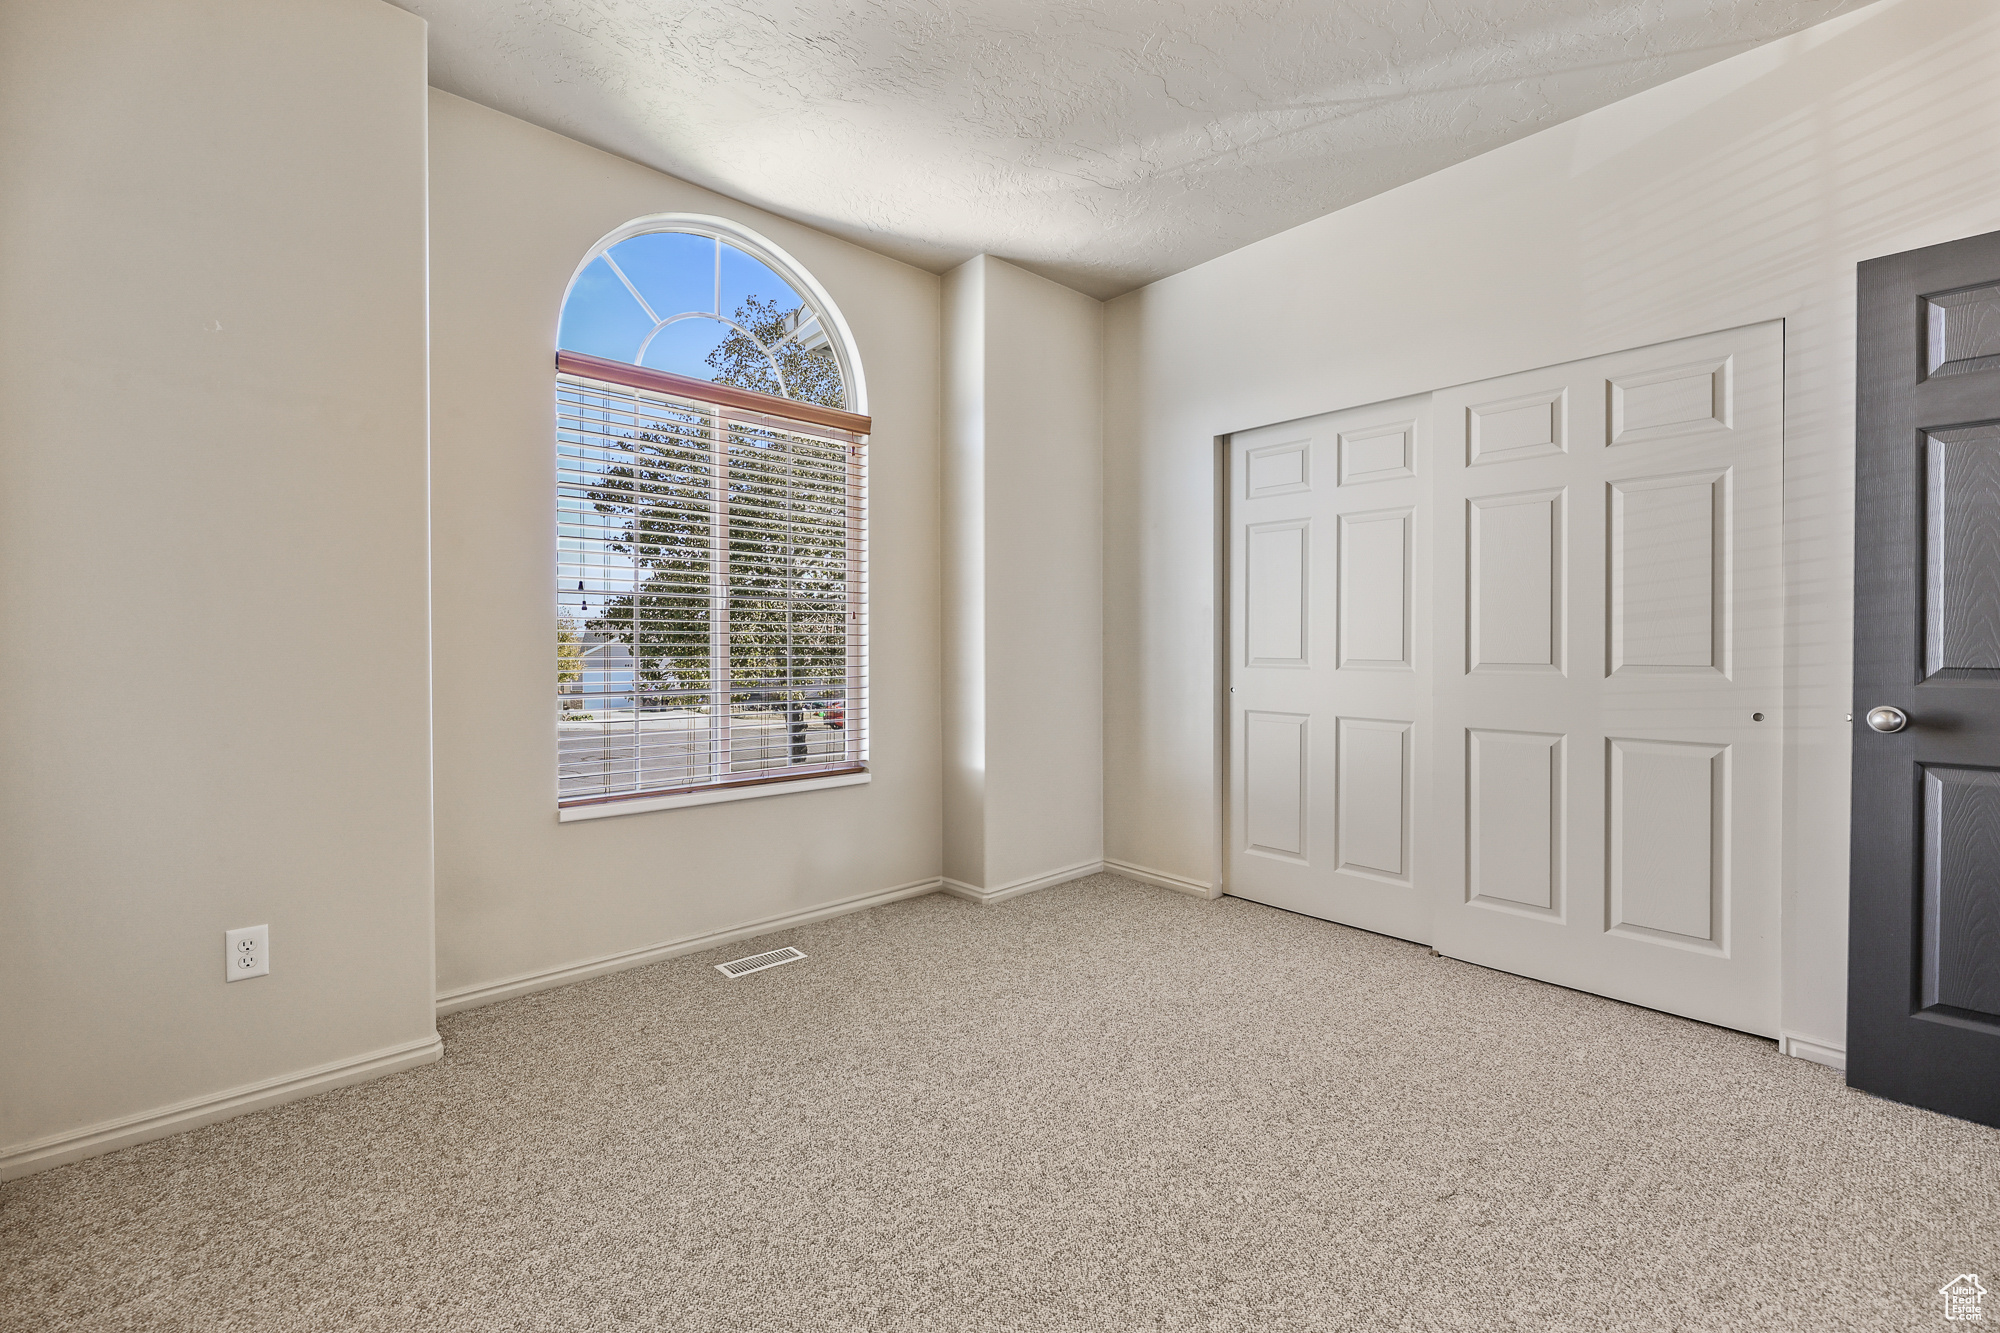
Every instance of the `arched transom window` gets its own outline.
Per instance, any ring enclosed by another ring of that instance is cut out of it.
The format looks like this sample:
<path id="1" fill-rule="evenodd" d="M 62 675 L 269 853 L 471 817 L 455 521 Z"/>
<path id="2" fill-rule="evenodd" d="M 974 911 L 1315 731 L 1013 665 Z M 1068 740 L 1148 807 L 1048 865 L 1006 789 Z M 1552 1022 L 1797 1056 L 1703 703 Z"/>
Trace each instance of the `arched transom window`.
<path id="1" fill-rule="evenodd" d="M 776 257 L 762 258 L 737 240 L 689 230 L 643 231 L 600 245 L 575 278 L 563 311 L 558 346 L 563 349 L 841 410 L 851 406 L 843 355 L 819 301 L 780 271 Z"/>
<path id="2" fill-rule="evenodd" d="M 575 276 L 561 312 L 557 366 L 557 507 L 556 684 L 559 807 L 567 819 L 776 791 L 776 783 L 828 785 L 866 780 L 865 442 L 871 422 L 858 412 L 860 369 L 839 314 L 815 282 L 767 241 L 711 219 L 661 219 L 632 223 L 593 247 Z"/>

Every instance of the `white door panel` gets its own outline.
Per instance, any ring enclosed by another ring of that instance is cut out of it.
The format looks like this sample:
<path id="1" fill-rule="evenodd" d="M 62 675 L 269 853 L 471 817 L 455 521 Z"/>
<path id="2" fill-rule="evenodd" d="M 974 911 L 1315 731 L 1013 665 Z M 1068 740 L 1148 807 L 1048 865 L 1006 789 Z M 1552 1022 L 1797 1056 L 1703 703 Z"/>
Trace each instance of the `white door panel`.
<path id="1" fill-rule="evenodd" d="M 1339 515 L 1338 665 L 1344 668 L 1373 668 L 1408 672 L 1412 669 L 1410 646 L 1414 509 L 1408 506 L 1391 510 Z"/>
<path id="2" fill-rule="evenodd" d="M 1308 664 L 1310 612 L 1310 520 L 1298 519 L 1252 525 L 1246 530 L 1244 555 L 1247 623 L 1247 661 L 1258 666 L 1300 667 Z"/>
<path id="3" fill-rule="evenodd" d="M 1424 399 L 1406 399 L 1236 435 L 1230 450 L 1231 685 L 1228 889 L 1240 896 L 1406 938 L 1427 940 L 1432 911 L 1421 871 L 1428 717 L 1429 545 L 1419 507 L 1425 452 Z"/>
<path id="4" fill-rule="evenodd" d="M 1560 919 L 1564 908 L 1562 889 L 1565 759 L 1564 737 L 1555 734 L 1471 728 L 1466 729 L 1466 792 L 1463 816 L 1467 840 L 1467 896 L 1470 901 Z M 1456 820 L 1461 817 L 1457 799 L 1442 803 L 1438 815 Z"/>
<path id="5" fill-rule="evenodd" d="M 1666 671 L 1727 672 L 1720 653 L 1726 552 L 1722 544 L 1727 534 L 1729 473 L 1723 469 L 1658 477 L 1621 479 L 1609 482 L 1610 614 L 1608 654 L 1611 675 Z"/>
<path id="6" fill-rule="evenodd" d="M 1561 672 L 1564 659 L 1564 546 L 1565 492 L 1552 489 L 1471 499 L 1466 513 L 1469 615 L 1466 669 L 1475 672 Z"/>
<path id="7" fill-rule="evenodd" d="M 1434 778 L 1439 902 L 1434 944 L 1452 956 L 1752 1032 L 1777 1032 L 1782 612 L 1780 537 L 1782 325 L 1771 323 L 1464 386 L 1435 394 L 1434 569 L 1453 572 L 1435 587 Z"/>
<path id="8" fill-rule="evenodd" d="M 1412 723 L 1340 716 L 1337 720 L 1335 809 L 1338 870 L 1406 885 L 1410 879 L 1410 835 L 1413 771 Z"/>
<path id="9" fill-rule="evenodd" d="M 1608 804 L 1609 840 L 1608 930 L 1664 935 L 1684 944 L 1720 948 L 1721 941 L 1716 928 L 1725 906 L 1719 898 L 1725 871 L 1720 854 L 1727 848 L 1729 746 L 1613 737 L 1607 740 L 1610 757 Z"/>
<path id="10" fill-rule="evenodd" d="M 1253 710 L 1244 714 L 1244 837 L 1247 851 L 1305 864 L 1309 789 L 1309 719 L 1304 715 Z"/>

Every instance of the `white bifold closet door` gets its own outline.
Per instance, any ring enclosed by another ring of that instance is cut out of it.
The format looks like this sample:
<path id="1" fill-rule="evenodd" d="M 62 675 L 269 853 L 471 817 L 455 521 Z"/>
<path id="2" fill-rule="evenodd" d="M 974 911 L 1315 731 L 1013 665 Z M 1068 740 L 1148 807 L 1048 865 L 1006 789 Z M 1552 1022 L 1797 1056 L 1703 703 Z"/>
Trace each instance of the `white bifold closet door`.
<path id="1" fill-rule="evenodd" d="M 1230 440 L 1229 893 L 1435 946 L 1453 957 L 1748 1031 L 1775 1035 L 1778 1025 L 1783 609 L 1781 541 L 1782 324 L 1772 323 L 1616 354 L 1239 434 Z"/>
<path id="2" fill-rule="evenodd" d="M 1467 385 L 1433 395 L 1436 604 L 1435 759 L 1440 805 L 1435 947 L 1450 956 L 1750 1032 L 1778 1032 L 1783 614 L 1781 551 L 1782 325 L 1774 322 Z"/>
<path id="3" fill-rule="evenodd" d="M 1408 939 L 1427 940 L 1432 909 L 1417 867 L 1427 789 L 1422 739 L 1430 708 L 1423 670 L 1429 647 L 1429 538 L 1417 517 L 1428 447 L 1423 398 L 1412 398 L 1237 434 L 1230 445 L 1230 783 L 1228 891 L 1238 896 Z"/>

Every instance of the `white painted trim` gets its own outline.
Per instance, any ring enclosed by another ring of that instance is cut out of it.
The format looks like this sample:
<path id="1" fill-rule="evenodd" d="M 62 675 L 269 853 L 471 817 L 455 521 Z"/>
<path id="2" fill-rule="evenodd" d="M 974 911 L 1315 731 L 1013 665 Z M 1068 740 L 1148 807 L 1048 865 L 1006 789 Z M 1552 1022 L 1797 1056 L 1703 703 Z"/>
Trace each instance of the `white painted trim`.
<path id="1" fill-rule="evenodd" d="M 1781 1033 L 1779 1037 L 1779 1049 L 1781 1054 L 1803 1059 L 1844 1071 L 1846 1062 L 1844 1046 L 1835 1045 L 1789 1033 Z"/>
<path id="2" fill-rule="evenodd" d="M 1017 880 L 993 889 L 985 889 L 948 878 L 942 881 L 942 890 L 951 896 L 976 903 L 993 904 L 1041 889 L 1051 887 L 1103 871 L 1106 864 L 1100 860 L 1092 860 L 1046 873 Z"/>
<path id="3" fill-rule="evenodd" d="M 1139 865 L 1106 858 L 1104 865 L 1106 870 L 1138 881 L 1205 899 L 1211 899 L 1221 896 L 1212 885 Z"/>
<path id="4" fill-rule="evenodd" d="M 590 820 L 653 811 L 867 784 L 872 780 L 869 771 L 817 778 L 805 778 L 705 791 L 686 792 L 673 795 L 607 802 L 601 804 L 558 808 L 558 822 Z"/>
<path id="5" fill-rule="evenodd" d="M 943 881 L 933 877 L 799 911 L 767 918 L 679 940 L 669 941 L 442 993 L 437 996 L 437 1013 L 443 1015 L 644 965 L 900 900 L 937 892 Z"/>
<path id="6" fill-rule="evenodd" d="M 67 1131 L 0 1150 L 0 1180 L 17 1178 L 141 1142 L 180 1133 L 232 1117 L 433 1062 L 443 1054 L 442 1040 L 436 1034 L 354 1057 L 263 1080 L 72 1131 Z"/>

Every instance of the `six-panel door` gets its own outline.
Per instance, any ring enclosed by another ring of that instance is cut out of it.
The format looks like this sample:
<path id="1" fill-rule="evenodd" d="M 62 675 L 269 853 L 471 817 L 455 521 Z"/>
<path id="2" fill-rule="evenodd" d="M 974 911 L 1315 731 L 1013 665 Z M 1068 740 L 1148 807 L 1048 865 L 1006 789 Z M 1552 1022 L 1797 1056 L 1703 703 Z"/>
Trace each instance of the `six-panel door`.
<path id="1" fill-rule="evenodd" d="M 1432 742 L 1440 874 L 1434 944 L 1451 956 L 1743 1030 L 1777 1034 L 1783 630 L 1780 530 L 1783 328 L 1775 323 L 1669 343 L 1443 391 L 1433 396 L 1437 672 Z"/>
<path id="2" fill-rule="evenodd" d="M 1853 789 L 1848 1044 L 1848 1082 L 1873 1093 L 2000 1125 L 2000 232 L 1869 261 L 1859 272 Z M 1900 710 L 1904 725 L 1880 732 L 1866 721 L 1877 707 Z"/>
<path id="3" fill-rule="evenodd" d="M 1427 448 L 1422 400 L 1413 398 L 1237 434 L 1230 444 L 1230 783 L 1228 887 L 1237 896 L 1414 940 L 1428 939 L 1431 909 L 1419 865 L 1426 786 L 1420 735 L 1428 717 L 1428 553 L 1419 515 Z"/>

